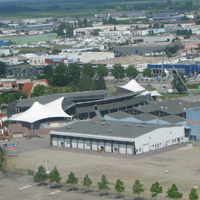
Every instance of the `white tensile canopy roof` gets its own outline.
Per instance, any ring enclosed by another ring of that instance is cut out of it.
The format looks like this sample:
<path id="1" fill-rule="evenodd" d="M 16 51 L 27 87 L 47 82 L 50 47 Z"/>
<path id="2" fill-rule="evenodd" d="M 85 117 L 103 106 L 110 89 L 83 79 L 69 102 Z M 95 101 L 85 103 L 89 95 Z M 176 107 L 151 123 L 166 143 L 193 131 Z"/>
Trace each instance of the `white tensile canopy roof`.
<path id="1" fill-rule="evenodd" d="M 127 90 L 134 92 L 138 92 L 142 91 L 140 92 L 145 91 L 145 88 L 144 88 L 133 79 L 132 80 L 127 83 L 127 84 L 123 86 L 118 86 L 120 87 Z"/>
<path id="2" fill-rule="evenodd" d="M 62 108 L 62 102 L 64 98 L 65 97 L 62 97 L 58 99 L 47 104 L 43 105 L 38 102 L 34 102 L 34 103 L 29 109 L 24 112 L 17 114 L 13 115 L 8 119 L 11 121 L 21 121 L 31 123 L 33 123 L 40 120 L 50 118 L 61 118 L 59 117 L 67 118 L 71 118 L 71 116 L 65 113 Z"/>
<path id="3" fill-rule="evenodd" d="M 146 90 L 145 92 L 141 93 L 141 95 L 146 95 L 150 93 L 152 97 L 153 96 L 163 96 L 156 91 L 150 91 Z"/>

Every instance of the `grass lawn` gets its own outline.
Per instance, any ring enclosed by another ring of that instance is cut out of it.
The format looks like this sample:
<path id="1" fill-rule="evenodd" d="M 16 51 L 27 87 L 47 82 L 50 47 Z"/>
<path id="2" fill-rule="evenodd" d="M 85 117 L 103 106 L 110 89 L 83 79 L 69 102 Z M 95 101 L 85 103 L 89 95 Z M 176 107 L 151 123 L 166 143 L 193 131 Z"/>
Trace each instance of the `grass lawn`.
<path id="1" fill-rule="evenodd" d="M 162 94 L 162 97 L 160 97 L 165 99 L 168 98 L 169 99 L 174 98 L 178 98 L 185 97 L 189 95 L 188 93 L 184 93 L 180 94 L 178 93 L 175 93 L 171 94 Z"/>
<path id="2" fill-rule="evenodd" d="M 38 47 L 33 48 L 25 47 L 23 48 L 15 48 L 20 51 L 19 52 L 19 53 L 30 52 L 36 52 L 47 51 L 47 50 L 46 48 Z M 57 49 L 61 50 L 62 49 L 70 48 L 72 46 L 66 45 L 58 45 L 50 43 L 46 43 L 46 45 L 52 46 L 54 47 L 49 50 Z"/>
<path id="3" fill-rule="evenodd" d="M 111 96 L 117 91 L 116 87 L 112 86 L 107 87 L 108 90 L 110 90 L 110 92 L 109 96 Z"/>

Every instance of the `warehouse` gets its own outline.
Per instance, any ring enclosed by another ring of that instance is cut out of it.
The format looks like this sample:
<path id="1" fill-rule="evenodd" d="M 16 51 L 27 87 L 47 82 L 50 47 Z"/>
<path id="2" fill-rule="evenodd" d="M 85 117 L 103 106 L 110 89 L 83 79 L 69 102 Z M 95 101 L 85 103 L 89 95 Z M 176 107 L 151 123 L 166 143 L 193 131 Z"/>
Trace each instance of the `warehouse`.
<path id="1" fill-rule="evenodd" d="M 195 74 L 199 74 L 199 64 L 194 64 L 196 63 L 191 64 L 187 63 L 182 63 L 180 64 L 174 64 L 174 66 L 178 72 L 180 72 L 188 76 L 191 74 L 189 73 Z M 152 70 L 153 74 L 159 74 L 161 73 L 162 65 L 163 64 L 148 64 L 148 68 L 150 68 Z M 176 73 L 172 65 L 168 64 L 164 64 L 163 67 L 165 69 L 172 75 Z"/>
<path id="2" fill-rule="evenodd" d="M 130 54 L 137 54 L 142 55 L 146 53 L 160 52 L 165 51 L 166 47 L 175 47 L 173 46 L 180 44 L 176 42 L 153 42 L 155 43 L 150 43 L 136 44 L 125 46 L 114 46 L 113 48 L 113 52 L 114 50 L 115 54 L 129 55 Z"/>
<path id="3" fill-rule="evenodd" d="M 180 143 L 185 141 L 185 135 L 184 126 L 180 126 L 164 125 L 156 124 L 134 123 L 132 122 L 126 123 L 114 121 L 96 121 L 92 120 L 90 121 L 79 121 L 57 129 L 50 132 L 50 145 L 60 147 L 73 148 L 98 151 L 96 150 L 100 149 L 104 152 L 108 152 L 133 155 L 134 154 L 139 154 L 169 146 L 175 144 Z"/>

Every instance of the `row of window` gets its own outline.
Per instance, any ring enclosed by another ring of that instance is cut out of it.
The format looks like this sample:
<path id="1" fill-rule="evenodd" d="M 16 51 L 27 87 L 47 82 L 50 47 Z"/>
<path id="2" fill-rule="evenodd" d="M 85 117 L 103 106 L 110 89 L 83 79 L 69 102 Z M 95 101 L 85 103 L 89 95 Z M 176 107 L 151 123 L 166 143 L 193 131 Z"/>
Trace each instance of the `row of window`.
<path id="1" fill-rule="evenodd" d="M 165 145 L 166 147 L 168 143 L 169 145 L 171 141 L 172 144 L 175 143 L 183 141 L 183 137 L 182 137 L 180 138 L 169 140 L 163 143 L 163 148 Z M 159 148 L 161 145 L 161 143 L 160 143 L 153 145 L 149 146 L 149 150 Z M 138 148 L 140 149 L 136 149 L 136 153 L 139 152 L 143 152 L 143 148 Z"/>

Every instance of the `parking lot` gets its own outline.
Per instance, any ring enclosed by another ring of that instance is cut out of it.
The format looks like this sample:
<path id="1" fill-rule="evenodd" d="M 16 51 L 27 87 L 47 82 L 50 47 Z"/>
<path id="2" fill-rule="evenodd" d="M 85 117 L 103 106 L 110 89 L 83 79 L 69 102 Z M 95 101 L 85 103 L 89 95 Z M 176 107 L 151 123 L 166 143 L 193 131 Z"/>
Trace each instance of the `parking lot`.
<path id="1" fill-rule="evenodd" d="M 93 182 L 93 186 L 97 188 L 97 181 L 100 181 L 102 175 L 105 174 L 108 179 L 110 188 L 113 188 L 117 179 L 124 181 L 126 192 L 131 192 L 134 181 L 138 179 L 143 183 L 147 193 L 149 193 L 149 190 L 152 184 L 156 181 L 160 182 L 163 187 L 163 197 L 165 196 L 168 189 L 174 182 L 180 191 L 184 194 L 183 198 L 188 198 L 188 195 L 192 187 L 196 187 L 199 192 L 200 184 L 199 174 L 200 170 L 199 161 L 200 142 L 195 142 L 193 147 L 187 147 L 186 144 L 179 144 L 139 155 L 124 155 L 109 153 L 90 151 L 77 149 L 73 149 L 54 147 L 49 146 L 49 136 L 46 135 L 45 138 L 34 138 L 26 141 L 24 138 L 19 139 L 18 150 L 18 156 L 14 157 L 9 157 L 6 161 L 7 168 L 12 170 L 21 169 L 28 169 L 35 170 L 40 165 L 45 166 L 44 160 L 49 160 L 48 167 L 50 170 L 56 165 L 62 177 L 62 183 L 64 186 L 68 175 L 71 171 L 75 173 L 81 182 L 87 172 Z M 16 143 L 17 139 L 13 139 L 8 143 Z M 165 173 L 168 169 L 169 173 Z"/>

